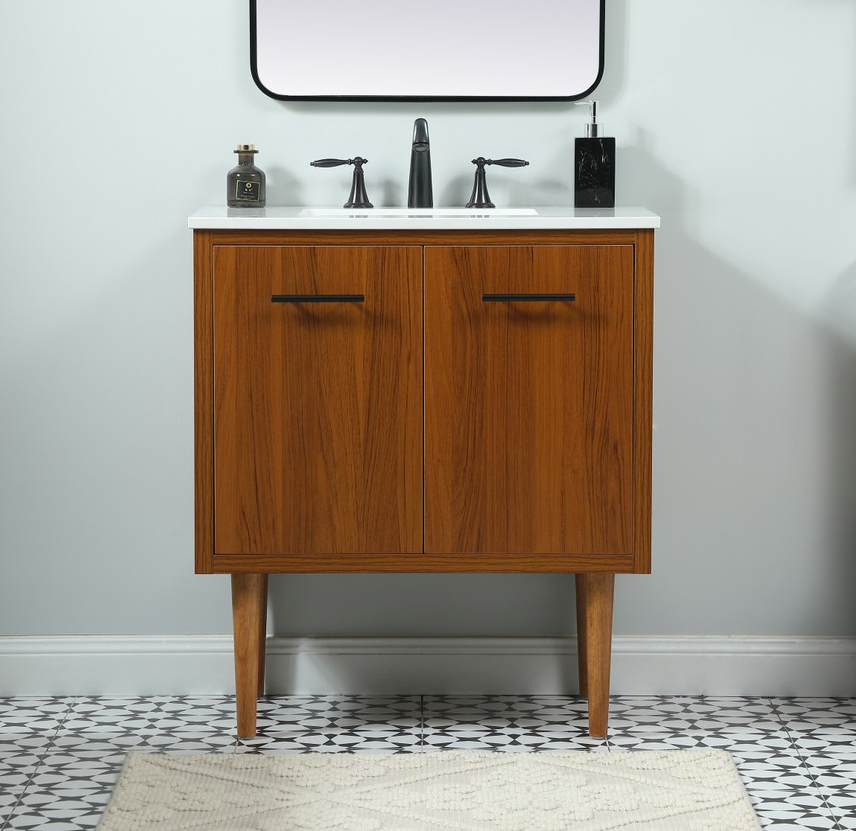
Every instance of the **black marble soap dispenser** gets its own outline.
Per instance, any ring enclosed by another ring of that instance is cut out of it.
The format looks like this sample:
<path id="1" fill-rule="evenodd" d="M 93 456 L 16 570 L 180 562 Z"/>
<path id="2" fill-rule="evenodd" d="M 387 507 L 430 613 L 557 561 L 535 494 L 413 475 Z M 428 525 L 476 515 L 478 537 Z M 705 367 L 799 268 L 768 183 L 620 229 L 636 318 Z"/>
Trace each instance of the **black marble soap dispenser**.
<path id="1" fill-rule="evenodd" d="M 600 136 L 600 126 L 597 121 L 597 101 L 580 102 L 591 107 L 591 120 L 585 125 L 585 138 L 576 138 L 575 143 L 574 174 L 574 208 L 613 208 L 615 204 L 615 138 Z"/>

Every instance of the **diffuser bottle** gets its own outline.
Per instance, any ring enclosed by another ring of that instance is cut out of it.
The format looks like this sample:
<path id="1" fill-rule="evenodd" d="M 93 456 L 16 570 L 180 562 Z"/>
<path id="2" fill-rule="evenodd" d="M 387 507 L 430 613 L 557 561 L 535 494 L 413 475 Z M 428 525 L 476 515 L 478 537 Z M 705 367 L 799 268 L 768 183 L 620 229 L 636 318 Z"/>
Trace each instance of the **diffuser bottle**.
<path id="1" fill-rule="evenodd" d="M 597 101 L 587 101 L 591 109 L 590 120 L 586 125 L 584 138 L 576 138 L 575 143 L 574 180 L 574 206 L 578 208 L 613 208 L 615 204 L 615 139 L 604 137 L 600 134 L 600 126 L 597 121 Z"/>
<path id="2" fill-rule="evenodd" d="M 266 200 L 266 181 L 264 172 L 254 165 L 254 156 L 258 152 L 252 144 L 239 144 L 234 152 L 238 155 L 238 165 L 230 170 L 227 175 L 227 206 L 235 208 L 260 208 L 265 206 Z"/>

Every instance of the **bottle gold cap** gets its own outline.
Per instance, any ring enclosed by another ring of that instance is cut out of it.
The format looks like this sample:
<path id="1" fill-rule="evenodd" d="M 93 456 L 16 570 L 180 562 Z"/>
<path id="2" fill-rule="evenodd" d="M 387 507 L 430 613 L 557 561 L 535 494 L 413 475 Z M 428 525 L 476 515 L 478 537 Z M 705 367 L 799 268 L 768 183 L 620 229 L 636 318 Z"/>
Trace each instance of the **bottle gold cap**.
<path id="1" fill-rule="evenodd" d="M 238 144 L 234 152 L 239 153 L 253 153 L 257 152 L 254 144 Z"/>

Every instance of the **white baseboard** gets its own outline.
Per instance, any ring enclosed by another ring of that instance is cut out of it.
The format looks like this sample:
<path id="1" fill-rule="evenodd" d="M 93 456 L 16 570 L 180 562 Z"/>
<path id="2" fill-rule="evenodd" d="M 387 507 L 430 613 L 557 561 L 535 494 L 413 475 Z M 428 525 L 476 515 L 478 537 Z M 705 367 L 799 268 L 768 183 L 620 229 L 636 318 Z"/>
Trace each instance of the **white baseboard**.
<path id="1" fill-rule="evenodd" d="M 578 690 L 575 638 L 395 638 L 299 639 L 275 637 L 267 641 L 268 692 L 303 694 L 365 693 L 382 694 L 502 693 L 511 694 L 573 694 Z M 612 694 L 758 695 L 763 696 L 856 696 L 856 638 L 766 637 L 615 637 L 613 643 Z M 154 637 L 148 636 L 84 636 L 80 637 L 0 637 L 0 696 L 29 695 L 150 695 L 231 694 L 234 689 L 231 639 L 227 636 Z"/>

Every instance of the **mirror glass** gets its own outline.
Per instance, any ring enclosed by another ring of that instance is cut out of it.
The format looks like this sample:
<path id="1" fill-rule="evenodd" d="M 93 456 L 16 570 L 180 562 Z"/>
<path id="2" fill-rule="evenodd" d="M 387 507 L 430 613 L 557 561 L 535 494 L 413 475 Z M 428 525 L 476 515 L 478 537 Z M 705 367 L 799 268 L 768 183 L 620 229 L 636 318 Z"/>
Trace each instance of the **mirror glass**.
<path id="1" fill-rule="evenodd" d="M 435 0 L 412 3 L 401 0 L 366 0 L 358 4 L 346 4 L 338 0 L 250 0 L 251 67 L 255 83 L 268 95 L 277 99 L 364 100 L 571 100 L 587 96 L 599 82 L 603 66 L 604 0 Z"/>

